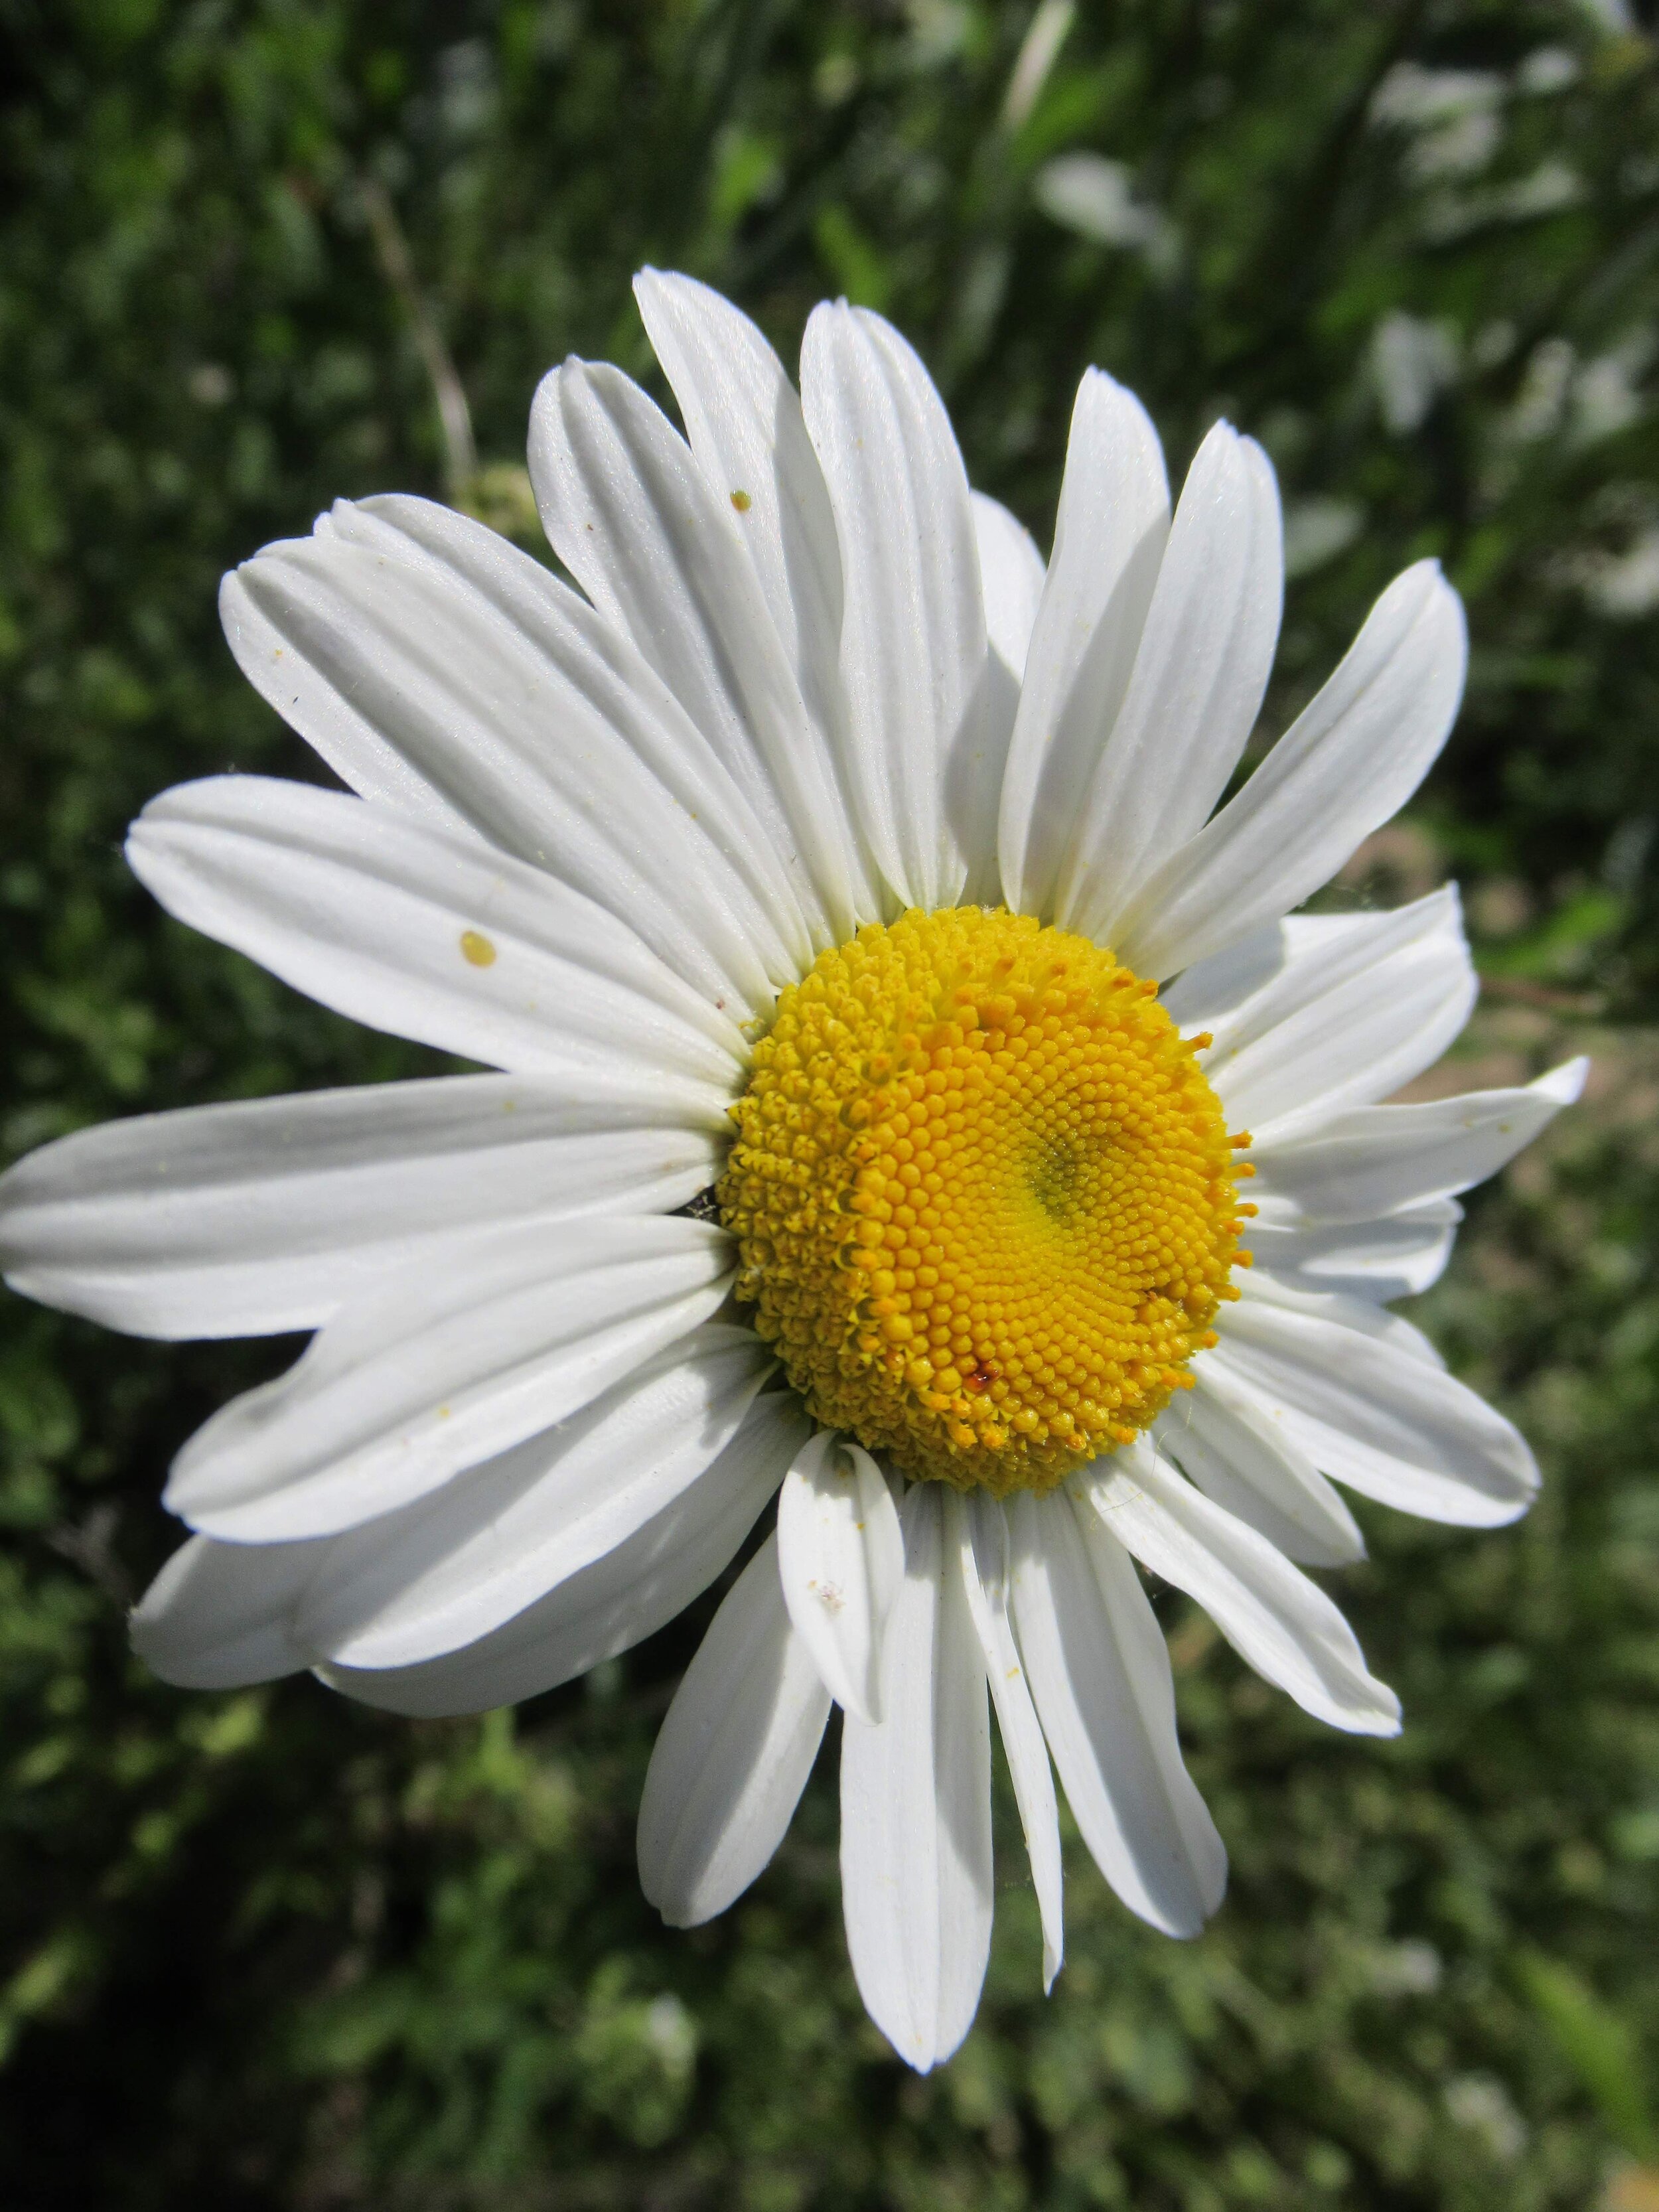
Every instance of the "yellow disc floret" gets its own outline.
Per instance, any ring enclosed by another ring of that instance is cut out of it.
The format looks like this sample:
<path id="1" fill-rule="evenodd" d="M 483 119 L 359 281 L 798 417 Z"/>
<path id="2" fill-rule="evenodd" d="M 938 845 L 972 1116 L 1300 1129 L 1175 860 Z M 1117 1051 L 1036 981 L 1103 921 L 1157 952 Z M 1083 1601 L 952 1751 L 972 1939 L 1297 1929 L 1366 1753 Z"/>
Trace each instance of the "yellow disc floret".
<path id="1" fill-rule="evenodd" d="M 1143 1430 L 1182 1385 L 1237 1261 L 1235 1144 L 1194 1055 L 1145 982 L 1085 939 L 1004 912 L 963 907 L 866 927 L 783 994 L 734 1116 L 738 1134 L 716 1198 L 741 1250 L 737 1291 L 820 1424 L 847 1431 L 908 1476 L 992 1490 L 1042 1489 Z"/>

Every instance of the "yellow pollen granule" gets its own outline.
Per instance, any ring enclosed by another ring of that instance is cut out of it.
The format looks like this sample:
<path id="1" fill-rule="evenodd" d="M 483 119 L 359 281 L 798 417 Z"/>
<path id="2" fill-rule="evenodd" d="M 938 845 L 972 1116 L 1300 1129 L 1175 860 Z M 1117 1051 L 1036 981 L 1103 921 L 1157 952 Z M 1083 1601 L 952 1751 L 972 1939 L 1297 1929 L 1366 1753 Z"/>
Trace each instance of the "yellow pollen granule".
<path id="1" fill-rule="evenodd" d="M 1216 1338 L 1210 1324 L 1238 1261 L 1236 1139 L 1194 1057 L 1146 982 L 1083 938 L 1005 912 L 962 907 L 866 927 L 783 994 L 734 1116 L 738 1134 L 716 1199 L 741 1251 L 738 1290 L 815 1419 L 884 1454 L 903 1474 L 993 1491 L 1042 1490 L 1144 1429 L 1188 1378 L 1186 1363 Z"/>

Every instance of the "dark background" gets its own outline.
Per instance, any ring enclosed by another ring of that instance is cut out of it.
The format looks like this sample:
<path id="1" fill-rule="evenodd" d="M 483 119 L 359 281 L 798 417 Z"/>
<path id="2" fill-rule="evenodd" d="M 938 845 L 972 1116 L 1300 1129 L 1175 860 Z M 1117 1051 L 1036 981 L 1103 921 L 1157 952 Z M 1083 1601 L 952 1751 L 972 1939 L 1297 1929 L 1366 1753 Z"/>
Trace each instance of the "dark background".
<path id="1" fill-rule="evenodd" d="M 631 1827 L 653 1727 L 711 1605 L 587 1681 L 486 1721 L 415 1726 L 346 1705 L 308 1680 L 219 1698 L 166 1690 L 127 1655 L 121 1613 L 175 1540 L 155 1501 L 167 1457 L 198 1419 L 292 1348 L 137 1346 L 8 1299 L 0 1322 L 0 2190 L 8 2207 L 268 2212 L 359 2208 L 1174 2208 L 1653 2207 L 1659 1803 L 1659 66 L 1643 17 L 1587 0 L 1139 0 L 1034 15 L 1029 0 L 0 0 L 9 88 L 0 117 L 0 829 L 4 1157 L 110 1114 L 405 1073 L 433 1062 L 342 1023 L 158 915 L 119 859 L 125 821 L 161 786 L 228 767 L 309 775 L 302 750 L 240 681 L 216 627 L 218 573 L 345 492 L 446 491 L 529 541 L 521 440 L 535 379 L 570 349 L 653 374 L 627 283 L 642 260 L 692 270 L 736 296 L 792 356 L 811 303 L 839 290 L 896 317 L 940 380 L 975 476 L 1047 538 L 1076 377 L 1098 361 L 1146 398 L 1179 470 L 1218 412 L 1263 439 L 1282 477 L 1294 574 L 1265 739 L 1323 677 L 1389 574 L 1433 551 L 1467 597 L 1475 650 L 1463 720 L 1407 823 L 1374 842 L 1336 896 L 1391 898 L 1455 872 L 1465 883 L 1486 995 L 1443 1087 L 1517 1079 L 1585 1044 L 1598 1063 L 1590 1103 L 1474 1207 L 1452 1275 L 1421 1307 L 1458 1369 L 1528 1425 L 1548 1488 L 1526 1524 L 1484 1536 L 1366 1516 L 1375 1557 L 1338 1589 L 1408 1717 L 1398 1744 L 1345 1741 L 1265 1691 L 1181 1602 L 1164 1596 L 1192 1762 L 1234 1854 L 1231 1894 L 1207 1935 L 1182 1947 L 1135 1923 L 1069 1843 L 1068 1965 L 1043 2002 L 1034 1905 L 1004 1792 L 997 1938 L 980 2025 L 939 2076 L 911 2078 L 861 2015 L 840 1936 L 830 1753 L 776 1865 L 723 1922 L 668 1935 L 636 1893 Z M 433 334 L 470 401 L 477 453 L 440 432 Z"/>

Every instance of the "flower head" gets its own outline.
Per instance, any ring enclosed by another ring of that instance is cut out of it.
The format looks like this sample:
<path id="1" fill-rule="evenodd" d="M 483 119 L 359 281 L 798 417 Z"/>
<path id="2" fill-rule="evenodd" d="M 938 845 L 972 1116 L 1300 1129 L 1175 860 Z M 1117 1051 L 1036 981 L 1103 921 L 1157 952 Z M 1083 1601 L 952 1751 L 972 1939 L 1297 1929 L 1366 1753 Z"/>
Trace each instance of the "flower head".
<path id="1" fill-rule="evenodd" d="M 866 927 L 784 994 L 735 1115 L 737 1138 L 717 1197 L 741 1255 L 736 1289 L 816 1421 L 885 1453 L 909 1480 L 942 1479 L 963 1490 L 1044 1489 L 1143 1431 L 1182 1386 L 1192 1352 L 1217 1340 L 1208 1325 L 1230 1286 L 1238 1226 L 1232 1141 L 1195 1055 L 1146 985 L 1086 939 L 1004 911 L 966 907 Z"/>
<path id="2" fill-rule="evenodd" d="M 1173 515 L 1158 439 L 1138 402 L 1097 370 L 1079 392 L 1050 563 L 1006 511 L 970 491 L 945 410 L 915 353 L 877 316 L 826 305 L 808 323 L 799 395 L 755 326 L 700 284 L 647 270 L 636 289 L 686 435 L 617 371 L 572 361 L 545 379 L 532 416 L 531 474 L 568 585 L 479 525 L 419 499 L 348 501 L 225 580 L 224 623 L 243 670 L 349 789 L 223 776 L 163 794 L 132 828 L 131 864 L 164 906 L 332 1008 L 497 1072 L 170 1114 L 81 1133 L 27 1159 L 0 1183 L 0 1257 L 21 1291 L 158 1337 L 316 1331 L 290 1372 L 218 1412 L 178 1455 L 166 1499 L 194 1529 L 134 1614 L 137 1648 L 170 1680 L 219 1688 L 311 1668 L 340 1691 L 408 1714 L 474 1711 L 550 1688 L 648 1635 L 744 1557 L 664 1723 L 640 1810 L 641 1879 L 672 1923 L 719 1913 L 771 1858 L 840 1705 L 843 1894 L 852 1964 L 872 2016 L 915 2067 L 948 2057 L 973 2021 L 991 1929 L 990 1710 L 1008 1754 L 1042 1914 L 1046 1984 L 1062 1954 L 1055 1769 L 1094 1859 L 1129 1908 L 1175 1935 L 1195 1933 L 1222 1894 L 1225 1851 L 1181 1759 L 1169 1661 L 1135 1562 L 1190 1593 L 1256 1670 L 1338 1728 L 1392 1734 L 1399 1709 L 1307 1567 L 1362 1553 L 1338 1484 L 1411 1513 L 1484 1527 L 1523 1512 L 1538 1480 L 1528 1447 L 1387 1304 L 1438 1274 L 1468 1186 L 1497 1170 L 1578 1091 L 1580 1062 L 1520 1089 L 1409 1105 L 1381 1103 L 1443 1052 L 1469 1013 L 1474 981 L 1452 892 L 1388 914 L 1292 915 L 1418 785 L 1456 712 L 1466 654 L 1459 602 L 1430 562 L 1395 580 L 1324 689 L 1224 804 L 1271 672 L 1282 598 L 1279 501 L 1263 454 L 1223 423 L 1202 444 Z"/>

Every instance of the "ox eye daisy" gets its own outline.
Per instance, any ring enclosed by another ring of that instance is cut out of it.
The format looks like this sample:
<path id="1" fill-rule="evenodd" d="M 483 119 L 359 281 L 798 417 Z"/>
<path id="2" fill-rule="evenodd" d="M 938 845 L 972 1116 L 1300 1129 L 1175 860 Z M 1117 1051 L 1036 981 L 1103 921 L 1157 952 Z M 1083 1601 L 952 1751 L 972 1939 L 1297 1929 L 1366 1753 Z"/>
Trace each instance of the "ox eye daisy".
<path id="1" fill-rule="evenodd" d="M 1466 1188 L 1501 1168 L 1580 1088 L 1581 1061 L 1517 1088 L 1389 1103 L 1452 1042 L 1475 995 L 1455 892 L 1363 915 L 1297 912 L 1413 791 L 1449 733 L 1465 673 L 1462 607 L 1431 562 L 1395 580 L 1322 690 L 1224 804 L 1266 693 L 1283 596 L 1279 496 L 1261 449 L 1218 423 L 1172 501 L 1157 434 L 1134 397 L 1093 368 L 1079 388 L 1049 560 L 1008 512 L 970 489 L 946 413 L 919 358 L 887 322 L 839 302 L 809 319 L 797 389 L 758 329 L 701 284 L 647 270 L 635 291 L 684 431 L 617 370 L 571 360 L 544 379 L 531 416 L 531 477 L 565 581 L 476 522 L 418 498 L 345 501 L 224 580 L 225 632 L 245 673 L 346 787 L 226 775 L 161 794 L 131 829 L 131 865 L 162 905 L 337 1012 L 472 1061 L 471 1075 L 197 1109 L 79 1133 L 0 1179 L 0 1261 L 20 1292 L 161 1339 L 312 1332 L 288 1373 L 221 1408 L 178 1452 L 164 1500 L 192 1531 L 133 1613 L 137 1650 L 167 1680 L 221 1690 L 299 1672 L 396 1714 L 470 1713 L 538 1694 L 635 1645 L 709 1590 L 720 1600 L 658 1736 L 639 1811 L 641 1881 L 671 1923 L 707 1921 L 759 1877 L 780 1844 L 838 1708 L 842 1892 L 851 1965 L 871 2017 L 917 2069 L 948 2058 L 973 2022 L 991 1938 L 993 1713 L 1021 1813 L 1050 1984 L 1064 1954 L 1058 1783 L 1088 1852 L 1128 1910 L 1175 1936 L 1197 1934 L 1224 1890 L 1225 1846 L 1183 1765 L 1170 1663 L 1142 1571 L 1188 1592 L 1259 1674 L 1334 1727 L 1388 1735 L 1401 1713 L 1313 1570 L 1363 1556 L 1346 1492 L 1446 1522 L 1490 1528 L 1524 1512 L 1538 1481 L 1528 1446 L 1390 1306 L 1444 1267 Z"/>

